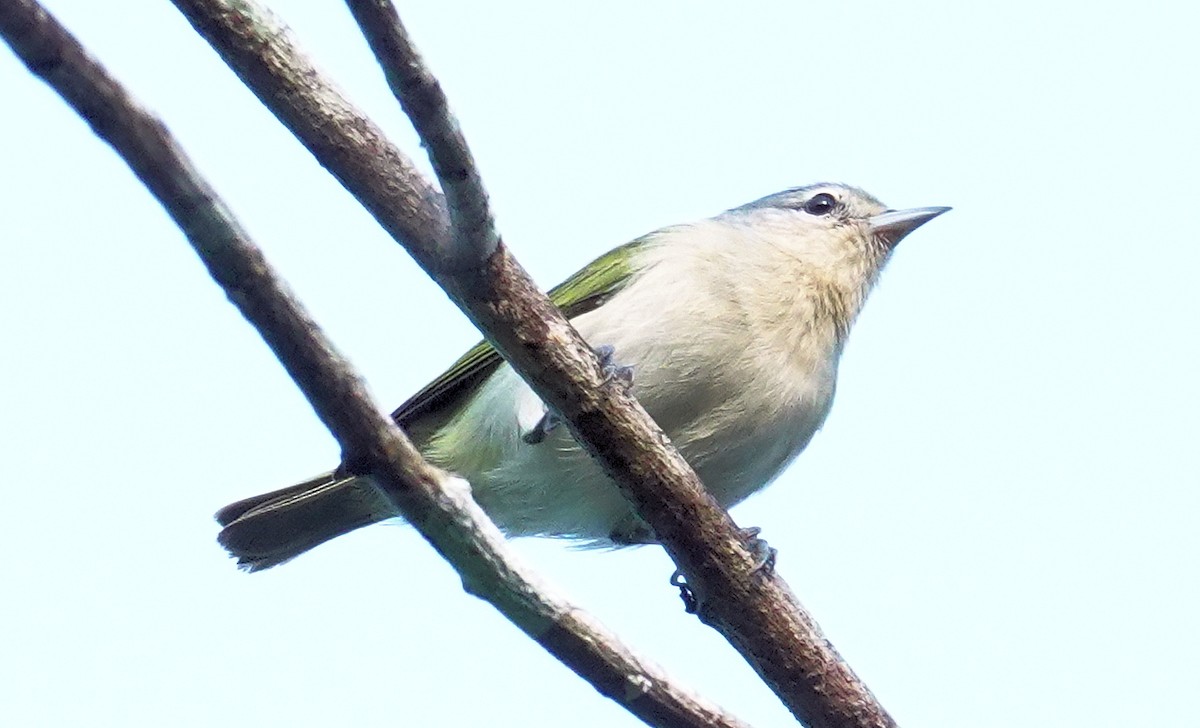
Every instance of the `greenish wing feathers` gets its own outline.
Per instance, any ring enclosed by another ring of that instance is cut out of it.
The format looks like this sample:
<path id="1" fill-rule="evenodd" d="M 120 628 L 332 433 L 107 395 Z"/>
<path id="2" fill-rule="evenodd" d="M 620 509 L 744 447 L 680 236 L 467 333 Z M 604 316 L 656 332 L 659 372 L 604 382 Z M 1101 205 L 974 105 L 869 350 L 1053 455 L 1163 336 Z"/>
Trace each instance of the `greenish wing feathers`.
<path id="1" fill-rule="evenodd" d="M 503 360 L 490 343 L 483 341 L 472 348 L 446 371 L 404 403 L 392 415 L 393 419 L 408 431 L 414 427 L 424 432 L 412 432 L 413 437 L 419 441 L 429 434 L 427 430 L 436 428 L 420 427 L 419 421 L 432 414 L 441 413 L 448 414 L 466 393 L 470 392 L 499 366 Z M 632 278 L 631 253 L 645 243 L 645 238 L 640 238 L 601 256 L 548 293 L 550 298 L 569 319 L 597 308 L 625 286 Z"/>

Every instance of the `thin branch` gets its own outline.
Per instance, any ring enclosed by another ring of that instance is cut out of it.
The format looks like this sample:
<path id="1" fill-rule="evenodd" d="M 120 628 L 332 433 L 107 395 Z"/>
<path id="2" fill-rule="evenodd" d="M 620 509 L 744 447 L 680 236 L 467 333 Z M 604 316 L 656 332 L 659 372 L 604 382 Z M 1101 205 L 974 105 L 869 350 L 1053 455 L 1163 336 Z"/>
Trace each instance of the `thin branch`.
<path id="1" fill-rule="evenodd" d="M 651 725 L 678 728 L 745 725 L 711 704 L 673 684 L 659 669 L 642 661 L 586 614 L 550 591 L 511 555 L 502 535 L 470 497 L 469 485 L 427 464 L 395 424 L 371 402 L 362 383 L 277 276 L 214 190 L 202 179 L 160 121 L 139 107 L 120 85 L 84 51 L 75 39 L 33 0 L 8 0 L 0 5 L 0 31 L 30 70 L 51 85 L 124 159 L 182 229 L 210 273 L 268 343 L 346 452 L 360 453 L 376 475 L 383 493 L 461 574 L 467 590 L 484 597 L 535 640 L 606 695 Z"/>
<path id="2" fill-rule="evenodd" d="M 479 269 L 444 270 L 430 255 L 428 244 L 396 234 L 407 211 L 382 205 L 379 194 L 393 181 L 410 173 L 411 165 L 391 170 L 326 158 L 310 139 L 330 132 L 327 127 L 308 124 L 336 92 L 302 60 L 295 69 L 280 65 L 280 59 L 302 59 L 279 22 L 249 0 L 173 0 L 194 26 L 259 97 L 442 286 L 550 408 L 561 414 L 575 436 L 611 475 L 685 575 L 697 599 L 701 619 L 721 632 L 801 721 L 814 728 L 882 728 L 895 723 L 820 632 L 819 628 L 778 575 L 758 571 L 732 520 L 703 489 L 695 475 L 640 406 L 620 387 L 606 383 L 589 348 L 542 294 L 501 243 Z M 376 0 L 359 4 L 372 17 L 370 35 L 394 33 L 390 44 L 398 48 L 406 44 L 390 4 Z M 453 128 L 453 121 L 413 120 L 418 128 Z M 403 79 L 411 73 L 392 68 L 393 59 L 384 59 L 390 80 Z M 340 150 L 352 161 L 354 137 L 348 137 Z M 357 132 L 373 126 L 359 114 L 352 125 Z M 423 140 L 430 147 L 447 142 L 445 136 Z M 339 97 L 334 105 L 341 116 L 349 105 Z M 418 62 L 416 52 L 402 53 L 406 63 Z M 380 154 L 378 146 L 359 150 L 365 156 Z M 462 150 L 441 158 L 470 159 Z M 389 160 L 403 155 L 397 150 L 388 150 Z M 304 84 L 293 80 L 303 72 Z M 474 219 L 488 222 L 486 213 Z M 415 76 L 431 78 L 426 70 Z M 293 110 L 308 107 L 302 115 Z"/>
<path id="3" fill-rule="evenodd" d="M 426 146 L 429 158 L 448 201 L 456 245 L 456 260 L 448 262 L 451 269 L 481 266 L 495 250 L 500 241 L 489 206 L 483 182 L 458 123 L 450 111 L 447 99 L 439 83 L 417 52 L 391 3 L 368 0 L 350 0 L 347 4 L 383 68 L 389 85 Z"/>

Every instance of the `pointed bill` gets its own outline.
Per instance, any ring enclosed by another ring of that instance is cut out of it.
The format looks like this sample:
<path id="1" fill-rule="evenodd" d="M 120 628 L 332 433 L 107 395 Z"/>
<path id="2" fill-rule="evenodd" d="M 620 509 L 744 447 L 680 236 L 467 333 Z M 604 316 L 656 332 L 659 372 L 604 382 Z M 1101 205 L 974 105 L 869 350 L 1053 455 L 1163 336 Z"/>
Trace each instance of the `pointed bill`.
<path id="1" fill-rule="evenodd" d="M 906 236 L 921 225 L 950 210 L 950 207 L 923 207 L 904 210 L 890 210 L 874 216 L 869 219 L 871 229 L 875 236 L 884 242 L 890 247 L 894 246 Z"/>

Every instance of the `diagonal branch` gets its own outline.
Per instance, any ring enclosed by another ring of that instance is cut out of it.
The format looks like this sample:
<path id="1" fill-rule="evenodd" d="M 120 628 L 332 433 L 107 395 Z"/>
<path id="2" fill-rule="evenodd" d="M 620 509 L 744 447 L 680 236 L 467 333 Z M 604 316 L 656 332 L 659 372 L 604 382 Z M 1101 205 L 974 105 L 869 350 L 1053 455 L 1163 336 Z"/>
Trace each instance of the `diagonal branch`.
<path id="1" fill-rule="evenodd" d="M 417 52 L 391 3 L 368 0 L 349 0 L 347 4 L 380 62 L 390 87 L 424 143 L 435 173 L 447 198 L 456 247 L 453 261 L 447 261 L 449 268 L 456 270 L 480 266 L 493 254 L 500 241 L 489 206 L 483 182 L 459 125 L 450 110 L 448 101 L 439 83 Z"/>
<path id="2" fill-rule="evenodd" d="M 181 228 L 215 280 L 262 335 L 346 452 L 358 453 L 375 473 L 382 492 L 459 572 L 467 590 L 489 601 L 525 632 L 600 691 L 649 724 L 671 728 L 738 727 L 744 725 L 715 706 L 673 684 L 659 668 L 645 663 L 582 611 L 553 594 L 511 555 L 502 535 L 470 497 L 469 486 L 425 462 L 397 426 L 374 405 L 358 377 L 279 279 L 214 190 L 202 179 L 161 122 L 139 107 L 120 85 L 84 51 L 75 39 L 33 0 L 8 0 L 0 5 L 0 32 L 32 72 L 42 77 L 118 152 Z"/>
<path id="3" fill-rule="evenodd" d="M 193 25 L 258 96 L 440 284 L 552 410 L 562 415 L 579 441 L 593 453 L 651 527 L 683 573 L 699 601 L 699 617 L 722 633 L 800 720 L 814 728 L 888 726 L 894 723 L 821 632 L 780 577 L 759 572 L 730 517 L 707 495 L 693 473 L 641 407 L 618 387 L 605 384 L 591 350 L 541 293 L 500 242 L 480 267 L 450 270 L 444 265 L 446 246 L 398 234 L 405 212 L 382 205 L 379 192 L 410 173 L 411 167 L 384 170 L 364 164 L 347 166 L 323 155 L 312 139 L 330 130 L 309 124 L 331 97 L 339 119 L 349 106 L 294 48 L 280 23 L 249 0 L 173 0 Z M 363 24 L 393 82 L 409 76 L 403 65 L 419 63 L 389 2 L 365 0 L 352 6 L 369 21 Z M 485 239 L 467 249 L 486 252 L 496 239 L 486 211 L 455 232 L 455 240 L 477 233 Z M 433 155 L 470 160 L 464 151 L 442 151 L 446 137 L 424 138 Z M 417 128 L 455 128 L 451 120 L 415 119 Z M 352 125 L 356 134 L 375 127 L 359 114 Z M 354 139 L 348 136 L 341 150 L 352 161 Z M 368 158 L 381 152 L 375 145 L 358 151 Z M 441 182 L 451 188 L 462 180 L 452 176 Z M 427 71 L 417 70 L 415 78 L 433 78 Z M 398 88 L 398 96 L 411 98 L 406 88 Z M 486 229 L 470 228 L 472 222 L 486 224 Z M 404 156 L 389 149 L 388 157 Z M 297 65 L 280 64 L 291 58 Z"/>

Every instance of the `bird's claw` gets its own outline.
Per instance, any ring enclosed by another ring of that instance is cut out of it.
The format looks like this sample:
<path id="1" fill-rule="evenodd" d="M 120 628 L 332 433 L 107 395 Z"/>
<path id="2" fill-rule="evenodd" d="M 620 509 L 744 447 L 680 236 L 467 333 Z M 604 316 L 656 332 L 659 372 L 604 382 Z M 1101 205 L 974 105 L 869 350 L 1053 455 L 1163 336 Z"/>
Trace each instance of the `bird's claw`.
<path id="1" fill-rule="evenodd" d="M 626 393 L 633 386 L 633 367 L 617 365 L 614 361 L 615 349 L 612 345 L 602 345 L 595 348 L 594 351 L 599 360 L 605 383 L 616 382 Z M 544 407 L 544 415 L 530 430 L 522 434 L 522 440 L 529 444 L 537 444 L 543 442 L 548 434 L 562 423 L 561 418 Z"/>
<path id="2" fill-rule="evenodd" d="M 773 573 L 778 553 L 777 549 L 773 548 L 763 539 L 759 538 L 762 529 L 756 526 L 738 530 L 745 546 L 749 550 L 755 561 L 750 573 L 762 573 L 767 576 Z M 682 570 L 676 569 L 669 578 L 669 583 L 680 590 L 680 597 L 684 604 L 686 612 L 690 614 L 696 612 L 698 608 L 698 599 L 688 584 Z"/>
<path id="3" fill-rule="evenodd" d="M 756 573 L 761 571 L 768 575 L 773 572 L 777 558 L 778 551 L 765 540 L 760 538 L 761 528 L 757 527 L 750 527 L 739 530 L 745 546 L 756 561 L 752 571 Z"/>
<path id="4" fill-rule="evenodd" d="M 534 427 L 522 435 L 522 440 L 529 444 L 535 444 L 540 443 L 545 439 L 546 435 L 561 424 L 561 419 L 546 408 L 543 416 Z"/>
<path id="5" fill-rule="evenodd" d="M 671 585 L 679 589 L 680 593 L 680 597 L 684 604 L 686 613 L 693 614 L 697 611 L 698 603 L 695 595 L 688 585 L 682 571 L 677 568 L 672 574 L 669 581 Z"/>
<path id="6" fill-rule="evenodd" d="M 594 351 L 601 365 L 601 371 L 604 375 L 606 382 L 616 382 L 627 391 L 632 387 L 634 376 L 634 370 L 632 366 L 615 364 L 615 348 L 611 345 L 605 344 L 595 348 Z"/>

